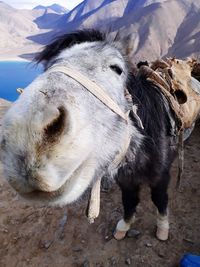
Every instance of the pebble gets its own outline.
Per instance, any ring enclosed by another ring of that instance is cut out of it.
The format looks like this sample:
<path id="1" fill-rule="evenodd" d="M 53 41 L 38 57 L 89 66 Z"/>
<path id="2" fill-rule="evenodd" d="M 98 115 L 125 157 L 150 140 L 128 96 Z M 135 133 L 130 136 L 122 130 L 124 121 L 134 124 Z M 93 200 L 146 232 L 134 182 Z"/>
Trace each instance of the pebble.
<path id="1" fill-rule="evenodd" d="M 78 248 L 74 248 L 73 251 L 76 252 L 81 252 L 82 250 L 83 249 L 76 247 Z"/>
<path id="2" fill-rule="evenodd" d="M 113 239 L 113 235 L 106 235 L 105 238 L 106 241 L 111 241 L 109 240 Z"/>
<path id="3" fill-rule="evenodd" d="M 116 266 L 117 265 L 117 261 L 115 257 L 114 256 L 110 258 L 110 265 L 112 266 Z"/>
<path id="4" fill-rule="evenodd" d="M 0 231 L 4 233 L 8 233 L 8 229 L 4 228 L 0 230 Z"/>
<path id="5" fill-rule="evenodd" d="M 40 248 L 43 248 L 48 249 L 51 245 L 53 242 L 54 241 L 51 240 L 47 241 L 40 241 L 40 245 L 39 243 Z"/>
<path id="6" fill-rule="evenodd" d="M 13 239 L 14 243 L 15 243 L 22 237 L 20 236 L 14 236 Z"/>
<path id="7" fill-rule="evenodd" d="M 89 261 L 87 259 L 82 263 L 84 264 L 80 267 L 90 267 L 91 266 Z"/>
<path id="8" fill-rule="evenodd" d="M 141 232 L 138 230 L 134 229 L 130 229 L 129 231 L 128 229 L 127 235 L 126 233 L 127 237 L 132 238 L 137 238 L 140 234 L 141 236 Z"/>
<path id="9" fill-rule="evenodd" d="M 165 258 L 165 256 L 164 252 L 159 251 L 158 254 L 159 257 L 161 258 Z"/>
<path id="10" fill-rule="evenodd" d="M 53 213 L 50 209 L 47 213 L 48 215 L 52 215 Z"/>
<path id="11" fill-rule="evenodd" d="M 126 258 L 125 263 L 127 265 L 131 265 L 131 259 L 130 258 Z"/>
<path id="12" fill-rule="evenodd" d="M 145 243 L 146 247 L 150 247 L 154 246 L 150 243 L 146 243 L 146 245 Z"/>
<path id="13" fill-rule="evenodd" d="M 183 238 L 184 241 L 188 243 L 194 244 L 194 241 L 188 238 Z"/>

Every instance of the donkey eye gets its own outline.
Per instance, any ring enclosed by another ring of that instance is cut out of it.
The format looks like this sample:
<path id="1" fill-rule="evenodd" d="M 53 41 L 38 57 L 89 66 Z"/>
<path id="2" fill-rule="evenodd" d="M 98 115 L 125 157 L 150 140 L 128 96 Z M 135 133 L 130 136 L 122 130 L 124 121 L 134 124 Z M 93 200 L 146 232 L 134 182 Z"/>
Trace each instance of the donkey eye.
<path id="1" fill-rule="evenodd" d="M 110 69 L 114 71 L 119 75 L 121 75 L 122 71 L 122 69 L 117 65 L 110 65 Z"/>

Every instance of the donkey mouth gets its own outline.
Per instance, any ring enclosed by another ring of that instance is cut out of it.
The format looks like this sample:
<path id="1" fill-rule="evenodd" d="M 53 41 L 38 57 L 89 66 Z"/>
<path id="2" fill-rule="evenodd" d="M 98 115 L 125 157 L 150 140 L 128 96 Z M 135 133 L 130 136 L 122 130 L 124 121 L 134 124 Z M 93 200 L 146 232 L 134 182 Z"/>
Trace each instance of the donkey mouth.
<path id="1" fill-rule="evenodd" d="M 58 197 L 61 196 L 64 191 L 64 186 L 62 186 L 62 187 L 55 191 L 47 192 L 45 191 L 35 190 L 31 192 L 27 193 L 21 193 L 21 196 L 26 199 L 36 201 L 40 201 L 49 200 L 47 201 L 53 200 Z"/>
<path id="2" fill-rule="evenodd" d="M 36 202 L 45 201 L 50 201 L 50 202 L 56 199 L 62 195 L 64 193 L 68 179 L 60 188 L 54 191 L 46 191 L 34 190 L 30 192 L 22 193 L 19 192 L 20 195 L 24 198 L 28 200 Z"/>
<path id="3" fill-rule="evenodd" d="M 41 205 L 41 204 L 50 205 L 61 205 L 70 203 L 76 200 L 85 190 L 89 185 L 93 177 L 94 173 L 94 168 L 89 159 L 85 159 L 71 174 L 64 182 L 58 189 L 52 190 L 45 190 L 38 188 L 34 187 L 24 190 L 24 187 L 22 188 L 12 183 L 11 185 L 19 194 L 23 198 L 30 202 Z"/>

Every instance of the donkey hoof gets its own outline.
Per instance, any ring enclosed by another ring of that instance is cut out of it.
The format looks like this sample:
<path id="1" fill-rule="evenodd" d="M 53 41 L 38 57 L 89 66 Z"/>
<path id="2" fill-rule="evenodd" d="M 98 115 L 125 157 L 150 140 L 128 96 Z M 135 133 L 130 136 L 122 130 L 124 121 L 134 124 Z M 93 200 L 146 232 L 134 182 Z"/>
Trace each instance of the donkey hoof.
<path id="1" fill-rule="evenodd" d="M 169 229 L 158 227 L 157 228 L 156 236 L 159 240 L 164 241 L 166 241 L 168 239 L 169 233 Z"/>
<path id="2" fill-rule="evenodd" d="M 116 240 L 121 240 L 125 238 L 127 231 L 121 231 L 116 229 L 113 234 L 113 235 Z"/>

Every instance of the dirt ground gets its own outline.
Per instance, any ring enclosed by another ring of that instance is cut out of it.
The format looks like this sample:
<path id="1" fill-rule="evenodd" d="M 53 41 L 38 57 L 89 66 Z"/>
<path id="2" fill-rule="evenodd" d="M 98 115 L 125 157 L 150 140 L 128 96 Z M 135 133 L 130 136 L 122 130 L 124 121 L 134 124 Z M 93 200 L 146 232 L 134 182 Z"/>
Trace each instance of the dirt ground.
<path id="1" fill-rule="evenodd" d="M 158 241 L 155 237 L 155 208 L 151 202 L 148 188 L 144 188 L 141 193 L 141 203 L 138 208 L 137 215 L 137 220 L 132 229 L 138 230 L 137 237 L 128 237 L 121 241 L 117 241 L 112 238 L 112 232 L 117 221 L 121 217 L 122 213 L 121 198 L 119 190 L 115 184 L 108 192 L 101 192 L 101 210 L 99 218 L 90 226 L 85 215 L 85 211 L 87 204 L 87 198 L 85 197 L 77 203 L 64 208 L 38 207 L 32 206 L 19 197 L 9 186 L 4 179 L 1 166 L 0 181 L 0 266 L 4 267 L 22 267 L 26 266 L 43 267 L 57 266 L 62 267 L 105 267 L 114 266 L 121 267 L 125 266 L 144 267 L 172 267 L 179 266 L 179 261 L 183 254 L 188 252 L 198 254 L 200 254 L 200 138 L 200 125 L 198 125 L 189 140 L 185 146 L 185 168 L 184 177 L 182 181 L 181 192 L 176 192 L 175 187 L 177 168 L 176 161 L 174 164 L 171 172 L 173 177 L 169 190 L 170 225 L 171 227 L 169 240 L 165 242 Z"/>

